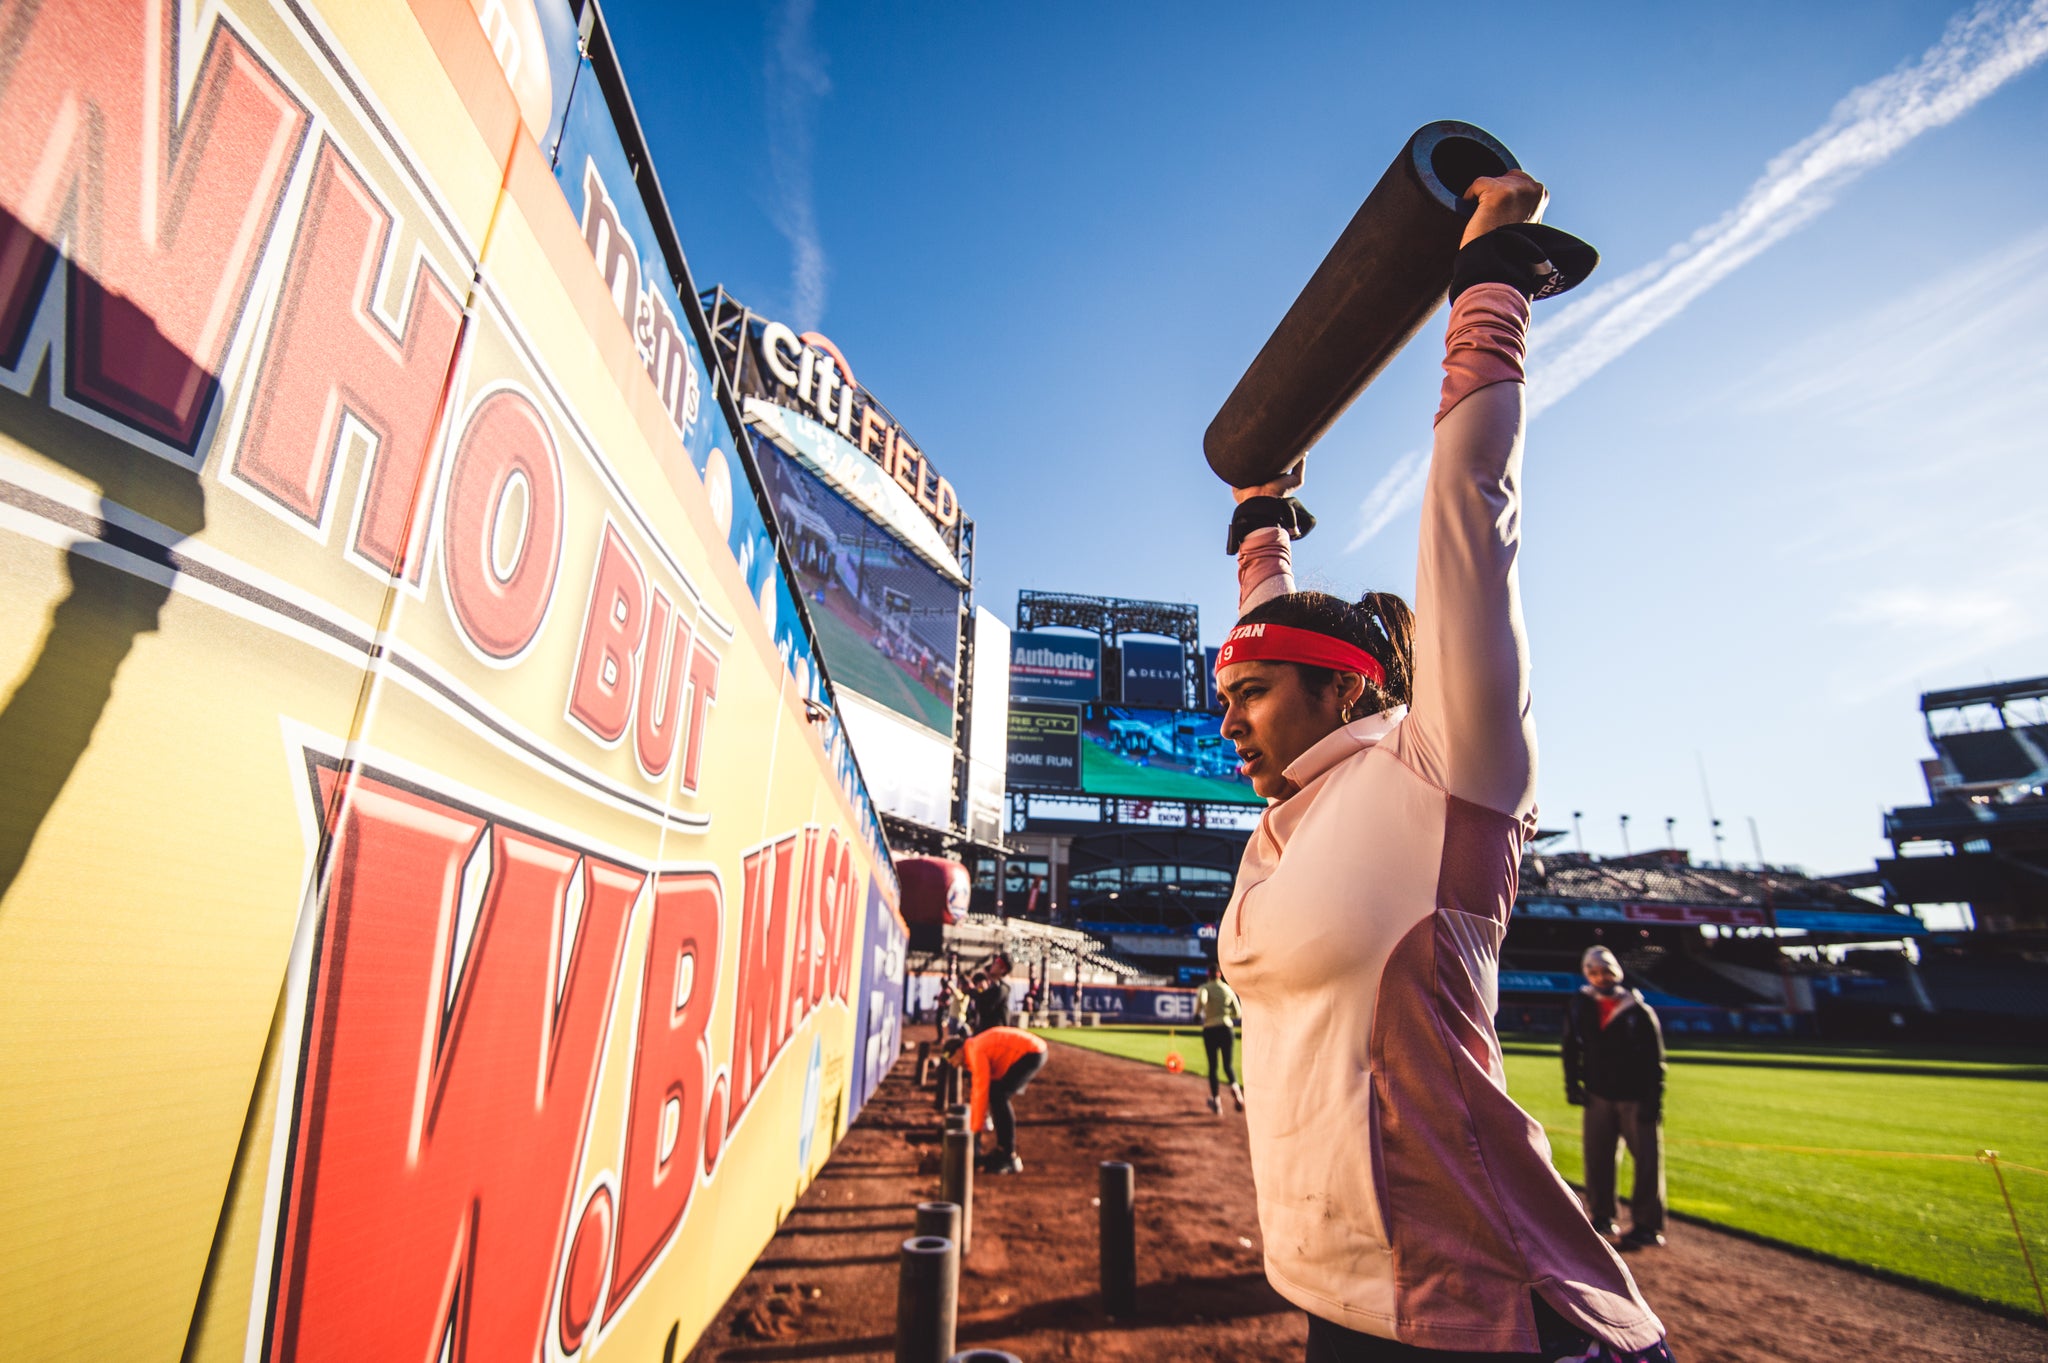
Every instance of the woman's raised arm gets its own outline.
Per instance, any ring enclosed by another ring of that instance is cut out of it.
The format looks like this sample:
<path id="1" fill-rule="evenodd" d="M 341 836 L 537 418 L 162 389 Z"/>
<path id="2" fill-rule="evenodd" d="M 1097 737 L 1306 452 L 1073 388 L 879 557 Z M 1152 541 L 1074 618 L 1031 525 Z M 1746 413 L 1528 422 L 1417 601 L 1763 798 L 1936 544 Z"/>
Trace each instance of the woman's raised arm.
<path id="1" fill-rule="evenodd" d="M 1517 817 L 1529 811 L 1534 801 L 1535 741 L 1530 705 L 1528 653 L 1519 597 L 1517 562 L 1520 538 L 1523 399 L 1522 366 L 1529 305 L 1522 294 L 1507 284 L 1479 284 L 1461 292 L 1451 312 L 1445 359 L 1446 376 L 1423 506 L 1417 576 L 1414 697 L 1402 744 L 1403 755 L 1423 774 L 1459 798 Z"/>
<path id="2" fill-rule="evenodd" d="M 1509 815 L 1526 816 L 1534 807 L 1536 751 L 1529 682 L 1529 657 L 1520 601 L 1517 562 L 1521 539 L 1524 366 L 1531 299 L 1570 288 L 1598 259 L 1583 243 L 1550 229 L 1521 226 L 1539 222 L 1549 196 L 1542 185 L 1522 171 L 1474 181 L 1468 195 L 1478 201 L 1463 236 L 1446 339 L 1445 375 L 1422 514 L 1417 576 L 1414 695 L 1401 750 L 1407 761 L 1454 796 Z M 1546 245 L 1577 256 L 1569 273 L 1544 257 Z"/>

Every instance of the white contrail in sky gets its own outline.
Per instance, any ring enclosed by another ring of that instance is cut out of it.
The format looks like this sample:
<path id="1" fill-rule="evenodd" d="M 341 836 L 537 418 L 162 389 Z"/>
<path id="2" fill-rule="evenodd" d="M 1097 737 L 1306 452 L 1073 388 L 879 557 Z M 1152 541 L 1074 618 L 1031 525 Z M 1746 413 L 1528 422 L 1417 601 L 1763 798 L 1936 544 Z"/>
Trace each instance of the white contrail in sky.
<path id="1" fill-rule="evenodd" d="M 1924 132 L 1947 125 L 2048 54 L 2048 0 L 2017 5 L 1992 1 L 1952 19 L 1941 39 L 1915 63 L 1857 88 L 1841 101 L 1823 126 L 1773 159 L 1737 206 L 1666 253 L 1663 258 L 1587 293 L 1534 329 L 1528 412 L 1533 416 L 1549 407 L 1680 312 L 1713 285 L 1832 206 L 1843 187 Z M 1413 453 L 1398 460 L 1361 503 L 1360 524 L 1346 550 L 1357 550 L 1421 498 L 1428 461 Z"/>
<path id="2" fill-rule="evenodd" d="M 812 183 L 812 112 L 816 102 L 832 89 L 823 60 L 811 44 L 811 26 L 816 0 L 785 0 L 777 15 L 773 43 L 765 69 L 769 118 L 769 157 L 773 183 L 772 221 L 792 247 L 790 321 L 798 332 L 817 330 L 826 307 L 828 267 L 816 220 Z"/>
<path id="3" fill-rule="evenodd" d="M 1360 525 L 1346 551 L 1355 550 L 1373 538 L 1403 513 L 1419 504 L 1423 493 L 1429 467 L 1429 451 L 1416 448 L 1401 456 L 1373 487 L 1360 507 Z"/>

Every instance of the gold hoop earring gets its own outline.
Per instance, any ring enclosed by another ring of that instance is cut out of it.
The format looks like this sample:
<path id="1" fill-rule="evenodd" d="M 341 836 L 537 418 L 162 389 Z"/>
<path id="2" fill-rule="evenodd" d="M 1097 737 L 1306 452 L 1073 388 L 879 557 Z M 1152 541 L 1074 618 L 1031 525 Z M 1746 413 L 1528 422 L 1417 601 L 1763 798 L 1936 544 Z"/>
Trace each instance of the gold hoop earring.
<path id="1" fill-rule="evenodd" d="M 1347 705 L 1340 710 L 1340 723 L 1347 724 L 1352 721 L 1351 706 Z"/>

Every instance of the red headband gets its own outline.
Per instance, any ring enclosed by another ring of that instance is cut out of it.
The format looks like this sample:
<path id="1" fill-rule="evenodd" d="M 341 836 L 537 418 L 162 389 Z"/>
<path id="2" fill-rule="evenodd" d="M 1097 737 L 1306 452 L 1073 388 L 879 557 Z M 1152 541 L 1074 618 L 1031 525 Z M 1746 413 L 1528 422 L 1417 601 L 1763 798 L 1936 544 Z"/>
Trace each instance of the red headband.
<path id="1" fill-rule="evenodd" d="M 1259 623 L 1239 626 L 1227 635 L 1217 657 L 1217 671 L 1230 664 L 1254 661 L 1282 661 L 1359 673 L 1380 687 L 1385 685 L 1385 671 L 1380 661 L 1356 645 L 1323 633 L 1283 625 Z"/>

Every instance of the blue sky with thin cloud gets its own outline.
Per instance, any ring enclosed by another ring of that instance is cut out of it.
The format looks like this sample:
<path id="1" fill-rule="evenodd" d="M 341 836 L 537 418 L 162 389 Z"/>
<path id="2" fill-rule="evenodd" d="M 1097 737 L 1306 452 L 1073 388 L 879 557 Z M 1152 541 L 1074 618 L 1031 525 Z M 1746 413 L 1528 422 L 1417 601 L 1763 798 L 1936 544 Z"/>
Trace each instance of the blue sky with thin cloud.
<path id="1" fill-rule="evenodd" d="M 1578 809 L 1591 851 L 1654 845 L 1672 816 L 1680 844 L 1711 856 L 1699 771 L 1704 764 L 1731 859 L 1752 860 L 1751 816 L 1768 860 L 1843 871 L 1881 852 L 1880 809 L 1921 798 L 1919 690 L 2048 671 L 2048 504 L 2039 487 L 2048 437 L 2048 62 L 2048 3 L 1630 6 L 860 6 L 801 0 L 753 8 L 614 3 L 606 8 L 697 279 L 828 334 L 953 482 L 978 526 L 979 601 L 1007 618 L 1022 586 L 1199 602 L 1211 637 L 1232 619 L 1234 575 L 1221 547 L 1229 500 L 1199 455 L 1206 422 L 1409 131 L 1432 118 L 1466 118 L 1498 134 L 1554 192 L 1550 220 L 1596 242 L 1606 258 L 1593 286 L 1537 314 L 1523 583 L 1534 653 L 1544 825 L 1564 828 Z M 1342 419 L 1312 455 L 1306 497 L 1323 524 L 1296 552 L 1304 578 L 1331 591 L 1413 587 L 1415 483 L 1437 386 L 1433 345 L 1419 340 Z"/>

